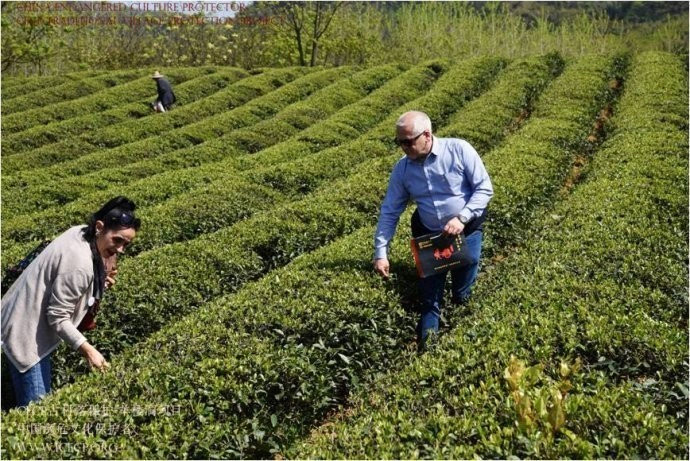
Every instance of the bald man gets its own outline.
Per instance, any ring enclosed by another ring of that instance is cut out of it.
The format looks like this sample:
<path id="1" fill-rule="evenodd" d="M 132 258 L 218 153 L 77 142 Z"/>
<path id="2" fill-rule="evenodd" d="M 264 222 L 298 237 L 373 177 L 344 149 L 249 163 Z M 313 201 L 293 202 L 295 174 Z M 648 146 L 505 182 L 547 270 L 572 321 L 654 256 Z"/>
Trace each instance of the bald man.
<path id="1" fill-rule="evenodd" d="M 381 207 L 375 239 L 374 270 L 386 279 L 389 275 L 388 249 L 400 217 L 410 199 L 415 202 L 417 208 L 412 217 L 411 224 L 413 237 L 431 233 L 442 233 L 463 236 L 463 263 L 451 270 L 452 288 L 452 303 L 457 304 L 467 303 L 477 275 L 481 251 L 484 221 L 488 204 L 493 194 L 492 184 L 482 161 L 473 147 L 466 140 L 433 137 L 431 122 L 425 112 L 411 111 L 403 114 L 396 123 L 396 144 L 402 148 L 405 154 L 393 168 L 385 198 Z M 430 331 L 438 332 L 446 275 L 442 273 L 419 279 L 419 287 L 422 312 L 417 328 L 419 345 L 422 350 Z"/>

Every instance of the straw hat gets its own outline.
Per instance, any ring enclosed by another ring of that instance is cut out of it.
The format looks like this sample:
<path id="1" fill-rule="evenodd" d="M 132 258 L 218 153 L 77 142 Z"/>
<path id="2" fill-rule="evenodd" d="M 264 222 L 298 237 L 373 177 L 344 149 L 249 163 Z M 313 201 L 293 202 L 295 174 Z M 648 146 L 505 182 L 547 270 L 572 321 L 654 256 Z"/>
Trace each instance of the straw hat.
<path id="1" fill-rule="evenodd" d="M 162 78 L 164 76 L 158 72 L 160 71 L 155 71 L 155 72 L 152 77 L 154 79 Z"/>

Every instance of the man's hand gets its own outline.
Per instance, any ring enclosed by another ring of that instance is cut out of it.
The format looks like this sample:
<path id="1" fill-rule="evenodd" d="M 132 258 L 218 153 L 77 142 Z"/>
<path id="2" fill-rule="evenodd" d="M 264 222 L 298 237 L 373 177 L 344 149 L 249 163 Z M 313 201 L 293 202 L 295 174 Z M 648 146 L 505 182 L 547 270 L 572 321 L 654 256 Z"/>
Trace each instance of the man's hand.
<path id="1" fill-rule="evenodd" d="M 448 222 L 445 226 L 443 230 L 444 234 L 451 236 L 455 236 L 461 234 L 464 229 L 464 225 L 460 222 L 459 218 L 455 217 Z"/>
<path id="2" fill-rule="evenodd" d="M 374 260 L 374 270 L 385 279 L 388 279 L 389 275 L 389 271 L 390 267 L 389 262 L 386 258 L 382 258 Z"/>
<path id="3" fill-rule="evenodd" d="M 87 362 L 91 369 L 96 368 L 102 372 L 104 372 L 111 366 L 104 358 L 101 353 L 92 346 L 87 342 L 84 342 L 79 348 L 80 351 L 85 358 Z"/>

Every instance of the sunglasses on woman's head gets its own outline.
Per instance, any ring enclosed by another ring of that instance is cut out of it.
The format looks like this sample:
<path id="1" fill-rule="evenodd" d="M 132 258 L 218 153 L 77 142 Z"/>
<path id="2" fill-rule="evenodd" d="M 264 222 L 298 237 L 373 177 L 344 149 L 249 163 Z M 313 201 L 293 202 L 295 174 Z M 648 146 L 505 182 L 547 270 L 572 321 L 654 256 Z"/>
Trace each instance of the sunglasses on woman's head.
<path id="1" fill-rule="evenodd" d="M 131 212 L 123 211 L 116 214 L 108 216 L 108 221 L 113 224 L 115 224 L 121 227 L 133 227 L 137 225 L 138 220 Z"/>

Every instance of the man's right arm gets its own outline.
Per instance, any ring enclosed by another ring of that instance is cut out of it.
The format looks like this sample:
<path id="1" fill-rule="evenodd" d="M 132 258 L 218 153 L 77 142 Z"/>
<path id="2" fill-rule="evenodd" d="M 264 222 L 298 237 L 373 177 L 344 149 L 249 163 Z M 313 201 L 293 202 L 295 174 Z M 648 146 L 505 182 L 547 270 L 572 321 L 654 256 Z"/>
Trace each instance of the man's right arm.
<path id="1" fill-rule="evenodd" d="M 396 164 L 390 177 L 387 192 L 381 207 L 378 224 L 375 235 L 374 244 L 375 249 L 374 254 L 374 269 L 383 276 L 387 278 L 388 272 L 388 262 L 387 257 L 389 244 L 394 235 L 400 216 L 404 210 L 409 199 L 409 194 L 404 185 L 400 168 L 402 162 Z"/>

